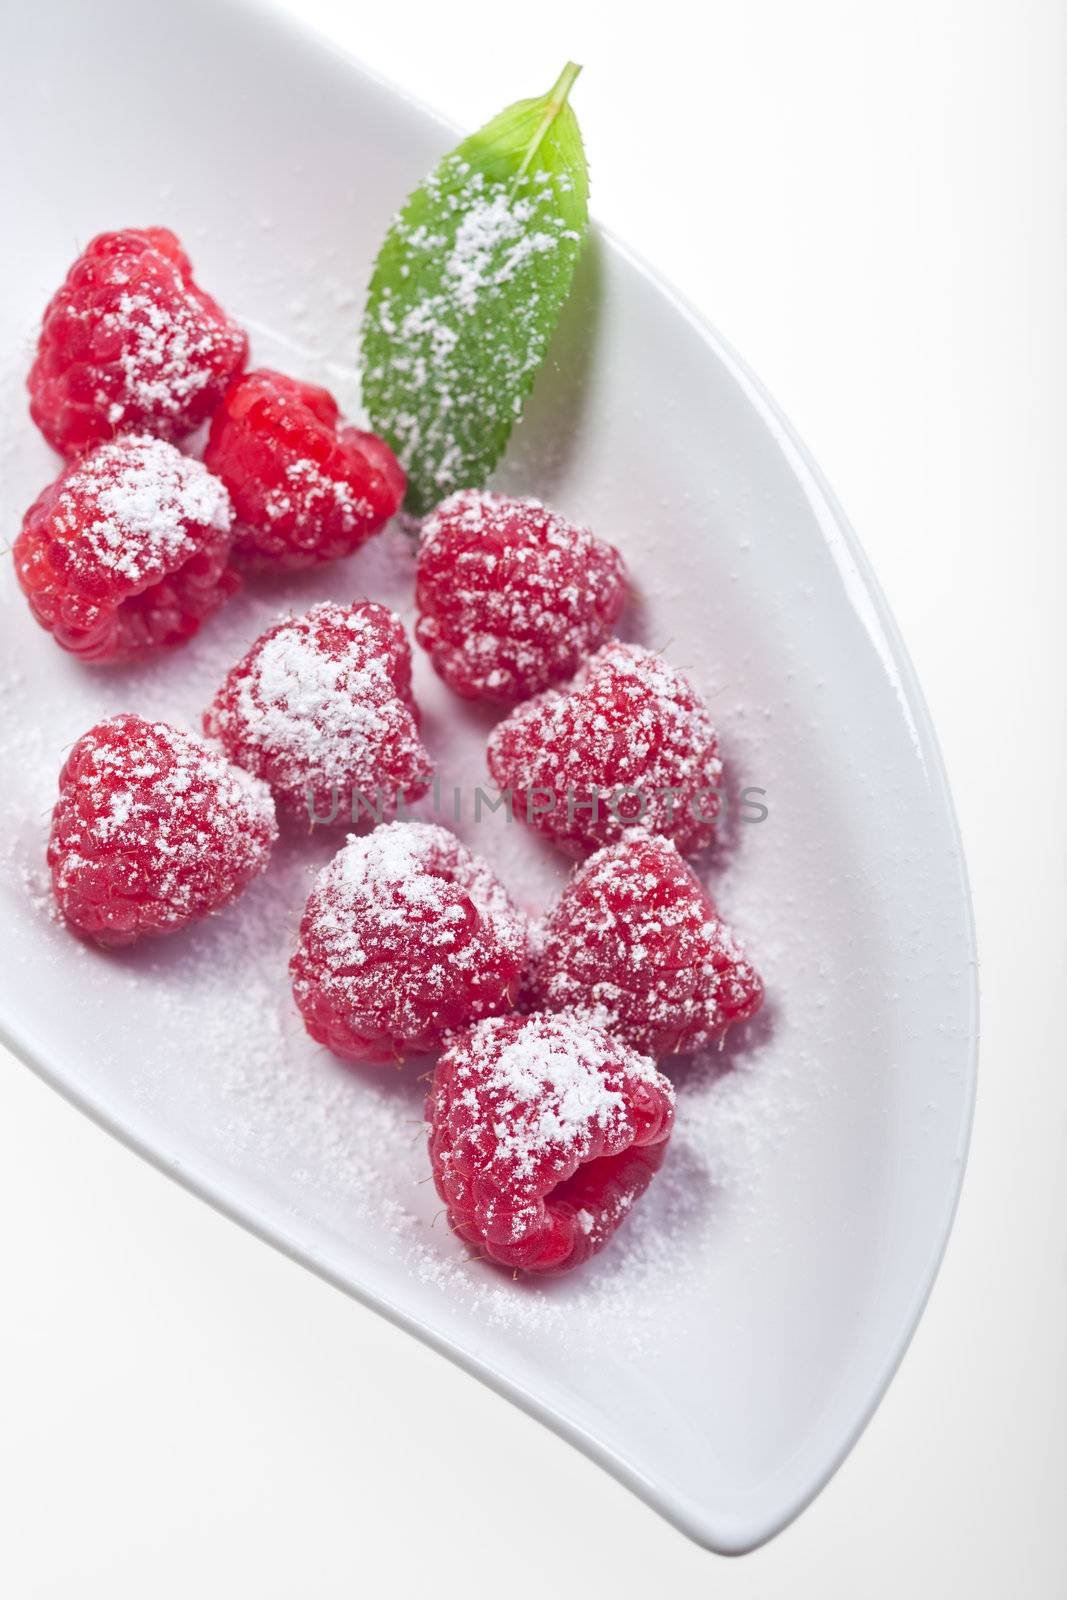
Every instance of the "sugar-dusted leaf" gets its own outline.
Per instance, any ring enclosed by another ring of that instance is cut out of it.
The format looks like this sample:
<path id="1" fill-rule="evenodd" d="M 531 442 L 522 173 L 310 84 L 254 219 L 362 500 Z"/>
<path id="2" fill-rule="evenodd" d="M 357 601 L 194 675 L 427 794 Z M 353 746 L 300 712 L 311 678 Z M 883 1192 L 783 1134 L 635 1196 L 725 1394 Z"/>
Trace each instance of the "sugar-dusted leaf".
<path id="1" fill-rule="evenodd" d="M 409 473 L 408 509 L 420 515 L 457 487 L 482 487 L 502 454 L 540 365 L 570 286 L 587 224 L 588 178 L 580 130 L 566 98 L 580 68 L 570 63 L 547 96 L 517 102 L 459 145 L 409 198 L 388 231 L 372 277 L 362 333 L 363 394 L 373 425 L 392 445 Z"/>

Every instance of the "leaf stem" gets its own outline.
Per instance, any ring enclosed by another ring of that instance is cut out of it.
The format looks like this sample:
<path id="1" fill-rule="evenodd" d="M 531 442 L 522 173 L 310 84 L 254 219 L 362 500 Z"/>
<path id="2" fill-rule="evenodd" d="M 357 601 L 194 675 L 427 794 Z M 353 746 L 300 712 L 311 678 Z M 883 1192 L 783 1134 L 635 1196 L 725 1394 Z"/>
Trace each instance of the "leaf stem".
<path id="1" fill-rule="evenodd" d="M 581 65 L 568 61 L 549 94 L 550 107 L 556 112 L 566 103 L 571 89 L 582 69 Z"/>
<path id="2" fill-rule="evenodd" d="M 582 69 L 581 65 L 569 61 L 565 65 L 558 78 L 546 97 L 545 112 L 512 183 L 511 188 L 513 193 L 533 161 L 548 130 L 567 102 L 570 91 Z"/>

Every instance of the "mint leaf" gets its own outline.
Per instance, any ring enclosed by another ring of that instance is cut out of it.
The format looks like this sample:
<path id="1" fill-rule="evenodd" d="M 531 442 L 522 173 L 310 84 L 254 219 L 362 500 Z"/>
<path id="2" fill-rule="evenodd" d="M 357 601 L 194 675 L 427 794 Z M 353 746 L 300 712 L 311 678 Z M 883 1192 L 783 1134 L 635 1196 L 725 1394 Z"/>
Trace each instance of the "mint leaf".
<path id="1" fill-rule="evenodd" d="M 457 488 L 483 486 L 503 451 L 534 380 L 570 286 L 587 224 L 588 177 L 580 131 L 566 97 L 580 69 L 570 62 L 548 95 L 515 103 L 458 146 L 409 198 L 388 231 L 373 273 L 362 331 L 363 394 L 373 425 L 389 442 L 409 473 L 407 508 L 420 515 Z"/>

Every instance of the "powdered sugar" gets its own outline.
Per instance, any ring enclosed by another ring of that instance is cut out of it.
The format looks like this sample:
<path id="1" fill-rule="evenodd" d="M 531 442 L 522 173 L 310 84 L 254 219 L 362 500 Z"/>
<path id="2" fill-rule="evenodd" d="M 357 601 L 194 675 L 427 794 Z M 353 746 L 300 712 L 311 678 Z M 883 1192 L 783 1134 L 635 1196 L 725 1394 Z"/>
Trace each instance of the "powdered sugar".
<path id="1" fill-rule="evenodd" d="M 353 1059 L 398 1060 L 403 1051 L 438 1049 L 448 1034 L 479 1018 L 509 1008 L 526 957 L 526 923 L 487 864 L 439 825 L 395 822 L 364 838 L 352 837 L 319 876 L 304 912 L 298 949 L 293 958 L 294 994 L 312 1036 Z"/>
<path id="2" fill-rule="evenodd" d="M 503 444 L 543 355 L 552 320 L 543 316 L 542 299 L 550 305 L 572 270 L 580 236 L 567 222 L 562 198 L 571 191 L 568 178 L 541 171 L 524 173 L 509 183 L 493 179 L 453 154 L 426 180 L 417 206 L 394 219 L 390 246 L 395 256 L 395 282 L 372 294 L 363 341 L 370 357 L 363 381 L 367 394 L 388 390 L 390 430 L 403 464 L 417 474 L 416 500 L 431 504 L 459 485 L 485 480 L 487 443 L 495 434 Z"/>
<path id="3" fill-rule="evenodd" d="M 472 313 L 487 289 L 507 284 L 528 257 L 557 249 L 563 230 L 559 225 L 531 230 L 528 224 L 538 211 L 533 199 L 506 186 L 493 184 L 481 173 L 473 173 L 467 187 L 467 200 L 454 240 L 444 260 L 444 275 L 450 287 L 449 297 L 461 311 Z M 436 242 L 427 236 L 426 245 Z"/>
<path id="4" fill-rule="evenodd" d="M 374 602 L 345 607 L 323 602 L 302 616 L 283 619 L 264 635 L 230 673 L 204 717 L 207 730 L 220 739 L 236 761 L 268 780 L 288 815 L 316 822 L 352 825 L 361 811 L 379 816 L 425 791 L 430 777 L 430 760 L 419 738 L 415 707 L 410 695 L 410 651 L 398 617 Z"/>
<path id="5" fill-rule="evenodd" d="M 93 568 L 122 577 L 132 590 L 179 566 L 197 550 L 205 527 L 226 534 L 232 525 L 232 508 L 225 487 L 197 461 L 184 456 L 167 441 L 145 435 L 131 436 L 100 446 L 66 475 L 53 512 L 58 532 L 79 532 L 80 538 L 72 547 L 72 560 L 87 573 Z"/>
<path id="6" fill-rule="evenodd" d="M 536 502 L 465 490 L 449 498 L 422 524 L 417 573 L 418 639 L 449 686 L 468 697 L 506 701 L 525 698 L 571 676 L 584 657 L 605 640 L 622 612 L 626 595 L 626 569 L 616 549 Z"/>
<path id="7" fill-rule="evenodd" d="M 533 1176 L 546 1150 L 579 1151 L 588 1147 L 593 1129 L 603 1137 L 617 1132 L 626 1112 L 626 1098 L 619 1084 L 604 1072 L 604 1037 L 573 1019 L 560 1026 L 535 1017 L 494 1055 L 479 1084 L 498 1105 L 497 1152 L 521 1177 Z M 625 1062 L 626 1074 L 652 1084 L 659 1079 L 651 1062 L 635 1055 Z M 457 1079 L 479 1075 L 481 1039 L 477 1034 L 471 1044 L 472 1066 L 457 1069 Z"/>
<path id="8" fill-rule="evenodd" d="M 78 741 L 63 772 L 48 853 L 56 895 L 63 913 L 79 930 L 107 943 L 125 943 L 142 934 L 168 932 L 230 900 L 266 864 L 276 832 L 273 803 L 264 785 L 191 736 L 162 722 L 147 722 L 128 714 L 101 722 Z"/>
<path id="9" fill-rule="evenodd" d="M 488 767 L 499 785 L 527 798 L 521 814 L 556 842 L 576 853 L 620 839 L 630 826 L 673 839 L 682 852 L 692 853 L 711 842 L 720 805 L 719 785 L 723 770 L 716 731 L 706 706 L 691 684 L 657 652 L 613 641 L 600 648 L 564 691 L 549 690 L 520 705 L 492 731 L 488 743 Z M 531 796 L 546 795 L 548 803 L 532 805 Z"/>
<path id="10" fill-rule="evenodd" d="M 190 401 L 218 380 L 213 364 L 218 341 L 218 330 L 204 316 L 200 303 L 183 285 L 175 268 L 173 296 L 164 302 L 143 292 L 121 294 L 116 309 L 105 313 L 100 322 L 107 335 L 121 339 L 120 363 L 125 381 L 123 396 L 108 403 L 108 419 L 118 427 L 131 412 L 136 422 L 154 414 L 177 418 L 188 412 Z"/>
<path id="11" fill-rule="evenodd" d="M 670 842 L 632 829 L 619 843 L 595 853 L 579 866 L 545 923 L 530 986 L 531 1004 L 584 1015 L 637 1049 L 660 1056 L 702 1048 L 722 1037 L 728 1026 L 755 1014 L 763 997 L 760 980 L 729 928 L 722 922 L 704 888 Z"/>
<path id="12" fill-rule="evenodd" d="M 455 950 L 458 959 L 464 959 L 453 923 L 466 921 L 462 904 L 452 892 L 457 886 L 481 917 L 505 920 L 521 931 L 521 924 L 504 887 L 484 861 L 462 847 L 447 829 L 431 824 L 396 822 L 382 826 L 365 838 L 351 837 L 319 880 L 317 890 L 331 902 L 330 919 L 344 944 L 340 964 L 367 959 L 370 952 L 361 949 L 361 930 L 354 925 L 357 913 L 369 905 L 383 923 L 407 928 L 415 910 L 440 918 L 443 924 L 431 935 L 438 946 Z"/>
<path id="13" fill-rule="evenodd" d="M 386 726 L 382 708 L 376 702 L 397 697 L 384 660 L 368 655 L 365 642 L 366 618 L 354 613 L 343 617 L 340 625 L 352 634 L 352 645 L 338 660 L 318 646 L 313 627 L 287 626 L 269 636 L 257 654 L 255 672 L 242 679 L 239 692 L 239 708 L 263 745 L 308 756 L 333 779 L 345 775 L 347 735 L 365 742 L 382 735 Z"/>
<path id="14" fill-rule="evenodd" d="M 357 494 L 349 482 L 324 472 L 319 464 L 308 458 L 301 458 L 284 465 L 283 484 L 270 489 L 264 501 L 264 511 L 269 522 L 273 524 L 283 521 L 307 523 L 316 521 L 332 514 L 339 515 L 341 529 L 345 536 L 362 529 L 374 515 L 374 507 L 368 497 Z"/>
<path id="15" fill-rule="evenodd" d="M 64 523 L 64 499 L 70 494 L 96 508 L 97 516 L 83 526 L 95 563 L 102 569 L 121 574 L 132 586 L 183 563 L 197 548 L 199 530 L 206 527 L 228 534 L 234 515 L 225 487 L 197 460 L 184 456 L 165 440 L 147 436 L 130 436 L 116 443 L 103 445 L 78 469 L 61 496 L 55 513 L 61 528 Z"/>

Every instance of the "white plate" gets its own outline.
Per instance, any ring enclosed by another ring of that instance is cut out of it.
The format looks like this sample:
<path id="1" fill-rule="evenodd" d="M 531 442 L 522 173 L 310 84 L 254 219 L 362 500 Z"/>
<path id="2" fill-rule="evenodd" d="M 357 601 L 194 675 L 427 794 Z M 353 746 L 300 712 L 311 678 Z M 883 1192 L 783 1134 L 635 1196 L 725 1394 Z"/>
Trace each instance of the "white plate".
<path id="1" fill-rule="evenodd" d="M 854 539 L 803 449 L 740 361 L 641 264 L 600 233 L 502 480 L 552 499 L 623 546 L 643 595 L 633 630 L 692 672 L 715 706 L 735 783 L 766 789 L 767 821 L 739 825 L 709 872 L 717 896 L 744 933 L 768 983 L 766 1017 L 720 1061 L 679 1069 L 679 1126 L 665 1170 L 610 1250 L 575 1280 L 531 1288 L 472 1264 L 438 1221 L 419 1130 L 421 1086 L 408 1074 L 349 1071 L 306 1042 L 288 999 L 285 964 L 306 883 L 323 849 L 290 849 L 238 907 L 163 947 L 110 958 L 84 949 L 51 922 L 40 863 L 47 815 L 63 748 L 103 712 L 134 708 L 193 724 L 224 668 L 280 604 L 369 592 L 410 614 L 410 550 L 395 529 L 340 569 L 238 599 L 192 647 L 142 671 L 89 672 L 62 655 L 33 623 L 5 563 L 0 671 L 4 764 L 1 904 L 4 1039 L 59 1089 L 197 1193 L 450 1355 L 580 1445 L 692 1536 L 719 1551 L 743 1551 L 779 1530 L 825 1482 L 874 1409 L 918 1320 L 945 1242 L 962 1174 L 976 1066 L 974 948 L 964 868 L 934 735 L 894 628 Z M 18 150 L 3 208 L 16 222 L 0 300 L 0 489 L 8 531 L 57 465 L 28 422 L 21 385 L 37 316 L 78 247 L 100 228 L 166 222 L 187 242 L 202 282 L 255 330 L 256 357 L 332 383 L 352 407 L 355 330 L 368 266 L 392 210 L 453 136 L 422 109 L 268 13 L 214 4 L 145 10 L 133 0 L 73 1 L 9 13 L 0 76 L 4 147 Z M 417 682 L 446 787 L 480 782 L 486 716 L 459 710 L 419 661 Z M 546 902 L 564 866 L 501 816 L 474 828 L 468 815 L 459 826 L 533 904 Z"/>

